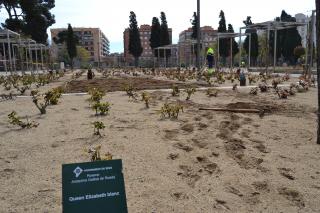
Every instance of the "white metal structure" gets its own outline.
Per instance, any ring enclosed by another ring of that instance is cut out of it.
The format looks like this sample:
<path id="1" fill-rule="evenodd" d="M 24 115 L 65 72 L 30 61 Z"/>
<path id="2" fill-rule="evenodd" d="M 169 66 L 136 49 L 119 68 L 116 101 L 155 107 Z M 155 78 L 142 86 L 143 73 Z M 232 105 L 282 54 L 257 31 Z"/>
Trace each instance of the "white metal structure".
<path id="1" fill-rule="evenodd" d="M 2 62 L 5 73 L 10 72 L 11 74 L 14 72 L 20 71 L 23 73 L 26 71 L 31 71 L 31 72 L 35 71 L 46 70 L 48 63 L 44 60 L 48 59 L 48 52 L 49 48 L 45 45 L 36 43 L 33 39 L 24 38 L 19 34 L 7 29 L 0 29 L 0 49 L 3 49 L 0 53 L 0 65 Z"/>
<path id="2" fill-rule="evenodd" d="M 266 22 L 265 22 L 254 24 L 240 28 L 240 35 L 242 31 L 243 30 L 262 30 L 267 31 L 267 44 L 269 44 L 270 36 L 270 31 L 274 31 L 275 32 L 274 41 L 274 51 L 273 68 L 274 72 L 275 70 L 276 65 L 277 45 L 277 31 L 280 30 L 294 28 L 307 25 L 307 23 L 290 22 L 272 21 L 268 21 Z M 269 53 L 269 45 L 267 45 L 268 51 L 267 49 L 267 53 Z M 241 42 L 242 37 L 240 36 L 240 44 Z M 239 63 L 241 63 L 241 56 L 240 59 Z M 241 54 L 241 47 L 240 49 L 240 56 Z"/>

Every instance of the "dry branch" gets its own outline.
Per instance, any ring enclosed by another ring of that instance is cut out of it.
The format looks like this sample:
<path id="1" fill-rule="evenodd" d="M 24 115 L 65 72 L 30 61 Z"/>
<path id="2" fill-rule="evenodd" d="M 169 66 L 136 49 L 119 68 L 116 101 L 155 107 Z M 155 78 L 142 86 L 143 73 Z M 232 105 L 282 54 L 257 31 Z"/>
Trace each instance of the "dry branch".
<path id="1" fill-rule="evenodd" d="M 237 109 L 221 108 L 199 108 L 199 110 L 214 111 L 232 112 L 237 113 L 261 113 L 261 110 L 255 109 Z"/>

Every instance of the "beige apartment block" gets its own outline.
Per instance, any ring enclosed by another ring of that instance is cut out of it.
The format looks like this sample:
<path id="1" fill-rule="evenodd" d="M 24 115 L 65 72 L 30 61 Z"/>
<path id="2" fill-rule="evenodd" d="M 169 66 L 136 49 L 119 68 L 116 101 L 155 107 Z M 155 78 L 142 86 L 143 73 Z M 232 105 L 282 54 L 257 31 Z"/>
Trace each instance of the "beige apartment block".
<path id="1" fill-rule="evenodd" d="M 143 52 L 140 58 L 139 58 L 141 62 L 152 62 L 153 64 L 153 55 L 152 48 L 150 47 L 151 27 L 150 25 L 144 24 L 146 25 L 141 25 L 139 29 L 141 44 L 143 48 Z M 133 60 L 133 56 L 129 53 L 129 30 L 127 27 L 124 32 L 124 59 L 127 64 L 133 64 L 134 58 Z M 172 43 L 172 29 L 170 28 L 167 30 L 169 31 L 169 35 L 170 43 Z"/>
<path id="2" fill-rule="evenodd" d="M 109 51 L 109 41 L 103 32 L 98 28 L 73 28 L 74 33 L 78 36 L 79 40 L 79 44 L 78 45 L 84 48 L 88 51 L 90 52 L 91 58 L 91 62 L 103 62 L 110 52 Z M 51 29 L 51 31 L 52 45 L 58 48 L 61 48 L 61 45 L 58 45 L 54 43 L 53 38 L 57 36 L 59 32 L 67 30 L 66 28 L 54 28 L 56 29 Z"/>
<path id="3" fill-rule="evenodd" d="M 196 64 L 196 55 L 195 53 L 196 49 L 196 45 L 195 47 L 196 40 L 192 39 L 193 28 L 188 28 L 180 33 L 179 36 L 179 59 L 180 63 L 186 66 L 191 66 Z M 203 48 L 210 46 L 215 40 L 215 35 L 217 34 L 217 30 L 213 29 L 213 27 L 209 26 L 204 26 L 200 28 L 201 42 L 204 47 Z M 204 63 L 204 57 L 202 54 L 201 59 L 201 63 Z"/>

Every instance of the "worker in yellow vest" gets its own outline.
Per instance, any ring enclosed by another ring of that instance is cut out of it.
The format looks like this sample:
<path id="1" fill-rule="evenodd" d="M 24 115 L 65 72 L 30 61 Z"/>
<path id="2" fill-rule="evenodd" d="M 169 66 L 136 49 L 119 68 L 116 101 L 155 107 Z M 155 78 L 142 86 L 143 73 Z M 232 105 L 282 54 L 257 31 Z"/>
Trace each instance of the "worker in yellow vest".
<path id="1" fill-rule="evenodd" d="M 212 75 L 214 72 L 213 66 L 214 62 L 214 50 L 212 48 L 208 48 L 207 53 L 208 70 L 208 74 Z"/>

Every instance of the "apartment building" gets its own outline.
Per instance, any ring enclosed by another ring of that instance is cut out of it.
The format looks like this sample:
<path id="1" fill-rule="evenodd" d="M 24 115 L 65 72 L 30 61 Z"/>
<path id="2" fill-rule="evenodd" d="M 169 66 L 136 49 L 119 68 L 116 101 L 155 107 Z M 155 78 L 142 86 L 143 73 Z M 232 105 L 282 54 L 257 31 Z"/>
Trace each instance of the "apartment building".
<path id="1" fill-rule="evenodd" d="M 153 62 L 153 54 L 152 50 L 150 46 L 151 28 L 151 26 L 149 25 L 141 25 L 139 29 L 141 44 L 143 48 L 143 52 L 140 58 L 140 62 L 144 63 L 149 63 Z M 126 62 L 128 65 L 132 65 L 134 60 L 133 56 L 129 53 L 129 30 L 127 27 L 124 32 L 124 58 Z M 168 29 L 169 33 L 170 43 L 172 43 L 172 29 L 170 28 Z"/>
<path id="2" fill-rule="evenodd" d="M 187 66 L 196 64 L 195 63 L 196 57 L 195 58 L 196 45 L 195 47 L 196 40 L 192 39 L 192 35 L 193 31 L 192 28 L 188 28 L 180 33 L 179 36 L 179 57 L 180 63 L 185 65 Z M 202 26 L 200 32 L 201 43 L 203 47 L 208 47 L 215 39 L 215 35 L 217 34 L 217 30 L 215 30 L 210 26 Z M 203 60 L 202 57 L 201 60 Z"/>
<path id="3" fill-rule="evenodd" d="M 91 59 L 89 60 L 92 62 L 102 62 L 106 59 L 104 58 L 109 55 L 110 51 L 110 45 L 109 41 L 103 32 L 98 28 L 79 28 L 75 27 L 77 28 L 73 28 L 74 34 L 78 36 L 79 41 L 78 45 L 84 48 L 88 51 L 90 52 Z M 67 30 L 66 28 L 54 28 L 56 29 L 51 29 L 51 31 L 52 45 L 58 48 L 58 49 L 62 47 L 59 43 L 58 45 L 54 43 L 53 38 L 57 37 L 58 33 Z"/>

